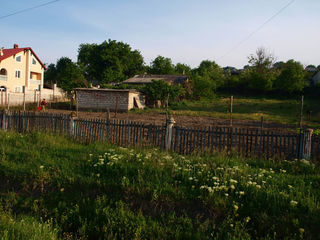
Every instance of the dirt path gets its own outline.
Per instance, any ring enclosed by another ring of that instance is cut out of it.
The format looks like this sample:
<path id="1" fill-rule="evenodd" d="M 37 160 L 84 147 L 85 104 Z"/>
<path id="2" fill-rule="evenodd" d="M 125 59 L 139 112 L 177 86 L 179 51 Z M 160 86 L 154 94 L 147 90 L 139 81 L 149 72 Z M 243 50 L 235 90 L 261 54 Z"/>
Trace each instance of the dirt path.
<path id="1" fill-rule="evenodd" d="M 185 116 L 175 115 L 174 118 L 176 122 L 175 126 L 190 127 L 210 127 L 215 126 L 226 127 L 230 125 L 229 120 L 225 119 L 220 119 L 209 117 Z M 153 113 L 145 113 L 141 114 L 133 113 L 118 113 L 115 117 L 115 113 L 111 112 L 110 115 L 111 119 L 116 119 L 132 121 L 140 122 L 145 123 L 150 123 L 158 125 L 165 124 L 165 120 L 166 118 L 165 114 Z M 261 124 L 260 121 L 246 120 L 233 119 L 233 127 L 250 127 L 255 128 L 260 127 Z M 85 118 L 89 119 L 98 118 L 106 119 L 106 112 L 85 112 L 79 111 L 78 116 L 80 118 Z M 277 129 L 296 128 L 296 125 L 285 125 L 280 123 L 270 122 L 264 122 L 264 128 L 273 129 Z M 71 114 L 72 111 L 66 110 L 49 109 L 48 112 L 53 113 Z"/>

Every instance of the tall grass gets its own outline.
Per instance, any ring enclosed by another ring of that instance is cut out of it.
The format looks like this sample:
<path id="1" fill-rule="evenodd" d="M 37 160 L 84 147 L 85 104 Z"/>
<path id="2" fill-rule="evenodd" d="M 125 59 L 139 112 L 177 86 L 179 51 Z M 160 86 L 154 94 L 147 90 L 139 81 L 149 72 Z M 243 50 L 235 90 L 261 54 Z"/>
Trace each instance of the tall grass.
<path id="1" fill-rule="evenodd" d="M 70 141 L 66 138 L 38 133 L 23 135 L 12 133 L 0 133 L 0 174 L 1 182 L 0 202 L 3 214 L 9 214 L 17 219 L 32 219 L 45 228 L 48 235 L 58 233 L 58 237 L 64 239 L 319 239 L 320 205 L 320 187 L 319 167 L 307 161 L 279 162 L 221 156 L 184 156 L 162 152 L 156 149 L 139 150 L 100 144 L 83 145 Z M 10 224 L 5 221 L 0 229 L 0 233 L 10 231 Z M 40 236 L 36 229 L 30 228 L 30 232 Z"/>

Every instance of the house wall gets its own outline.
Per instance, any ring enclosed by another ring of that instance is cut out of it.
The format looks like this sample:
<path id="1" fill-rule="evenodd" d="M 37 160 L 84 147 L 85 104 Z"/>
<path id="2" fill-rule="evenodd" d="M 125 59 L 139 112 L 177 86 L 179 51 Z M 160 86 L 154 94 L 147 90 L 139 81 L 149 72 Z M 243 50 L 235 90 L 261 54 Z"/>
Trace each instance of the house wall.
<path id="1" fill-rule="evenodd" d="M 313 84 L 317 85 L 315 84 L 320 84 L 320 72 L 318 72 L 313 78 L 313 80 L 312 78 Z"/>
<path id="2" fill-rule="evenodd" d="M 109 108 L 111 110 L 115 110 L 117 98 L 118 98 L 118 110 L 121 111 L 127 111 L 133 108 L 129 106 L 129 91 L 111 91 L 95 90 L 97 91 L 91 90 L 77 90 L 76 93 L 78 101 L 78 106 L 79 108 L 88 109 L 105 109 Z"/>
<path id="3" fill-rule="evenodd" d="M 2 77 L 0 80 L 0 86 L 5 86 L 8 92 L 22 92 L 22 87 L 26 85 L 26 90 L 31 90 L 38 89 L 39 85 L 43 86 L 43 79 L 44 69 L 40 63 L 34 58 L 36 61 L 36 65 L 32 64 L 32 54 L 30 50 L 26 51 L 22 51 L 15 55 L 5 59 L 0 62 L 0 69 L 6 69 L 7 73 L 7 79 L 5 82 Z M 37 75 L 40 80 L 30 79 L 30 73 L 31 71 L 37 74 Z M 20 71 L 20 78 L 17 78 L 14 73 L 18 70 Z M 15 58 L 21 55 L 21 62 L 17 62 Z"/>

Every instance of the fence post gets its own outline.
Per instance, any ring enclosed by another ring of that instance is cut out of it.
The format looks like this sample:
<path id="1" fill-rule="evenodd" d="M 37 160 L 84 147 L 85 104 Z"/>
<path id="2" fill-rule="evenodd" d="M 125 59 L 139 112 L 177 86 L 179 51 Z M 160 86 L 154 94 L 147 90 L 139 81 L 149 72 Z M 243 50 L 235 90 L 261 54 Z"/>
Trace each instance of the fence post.
<path id="1" fill-rule="evenodd" d="M 76 115 L 73 111 L 70 116 L 69 125 L 69 135 L 71 138 L 74 134 L 74 119 L 76 119 Z"/>
<path id="2" fill-rule="evenodd" d="M 233 96 L 231 96 L 230 99 L 230 126 L 231 128 L 233 123 L 232 122 L 233 105 Z"/>
<path id="3" fill-rule="evenodd" d="M 8 93 L 7 96 L 7 110 L 9 110 L 10 106 L 10 93 Z"/>
<path id="4" fill-rule="evenodd" d="M 5 110 L 3 110 L 2 113 L 2 131 L 6 131 L 7 130 L 7 126 L 6 115 L 7 111 Z"/>
<path id="5" fill-rule="evenodd" d="M 167 119 L 166 130 L 165 143 L 165 147 L 166 151 L 170 151 L 171 150 L 172 140 L 173 126 L 175 122 L 173 117 L 171 116 Z"/>
<path id="6" fill-rule="evenodd" d="M 299 124 L 299 128 L 302 128 L 303 122 L 303 111 L 304 99 L 304 95 L 302 95 L 301 98 L 300 113 Z"/>
<path id="7" fill-rule="evenodd" d="M 299 158 L 302 159 L 310 160 L 311 154 L 312 139 L 313 129 L 307 129 L 305 130 L 304 130 L 302 135 L 300 139 L 300 154 Z"/>

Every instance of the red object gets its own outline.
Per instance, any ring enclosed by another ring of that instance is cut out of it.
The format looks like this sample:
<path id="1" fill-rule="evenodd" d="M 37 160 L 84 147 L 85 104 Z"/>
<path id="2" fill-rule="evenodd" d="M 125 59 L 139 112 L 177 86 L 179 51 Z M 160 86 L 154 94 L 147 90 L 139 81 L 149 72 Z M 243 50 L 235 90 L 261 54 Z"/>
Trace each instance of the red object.
<path id="1" fill-rule="evenodd" d="M 35 58 L 37 59 L 44 69 L 46 69 L 45 65 L 42 63 L 38 57 L 34 52 L 31 47 L 27 47 L 25 48 L 17 48 L 7 49 L 3 49 L 3 54 L 4 55 L 0 56 L 0 62 L 5 59 L 15 55 L 19 53 L 19 52 L 26 51 L 30 50 Z"/>
<path id="2" fill-rule="evenodd" d="M 41 107 L 40 106 L 37 108 L 40 112 L 41 111 Z"/>

